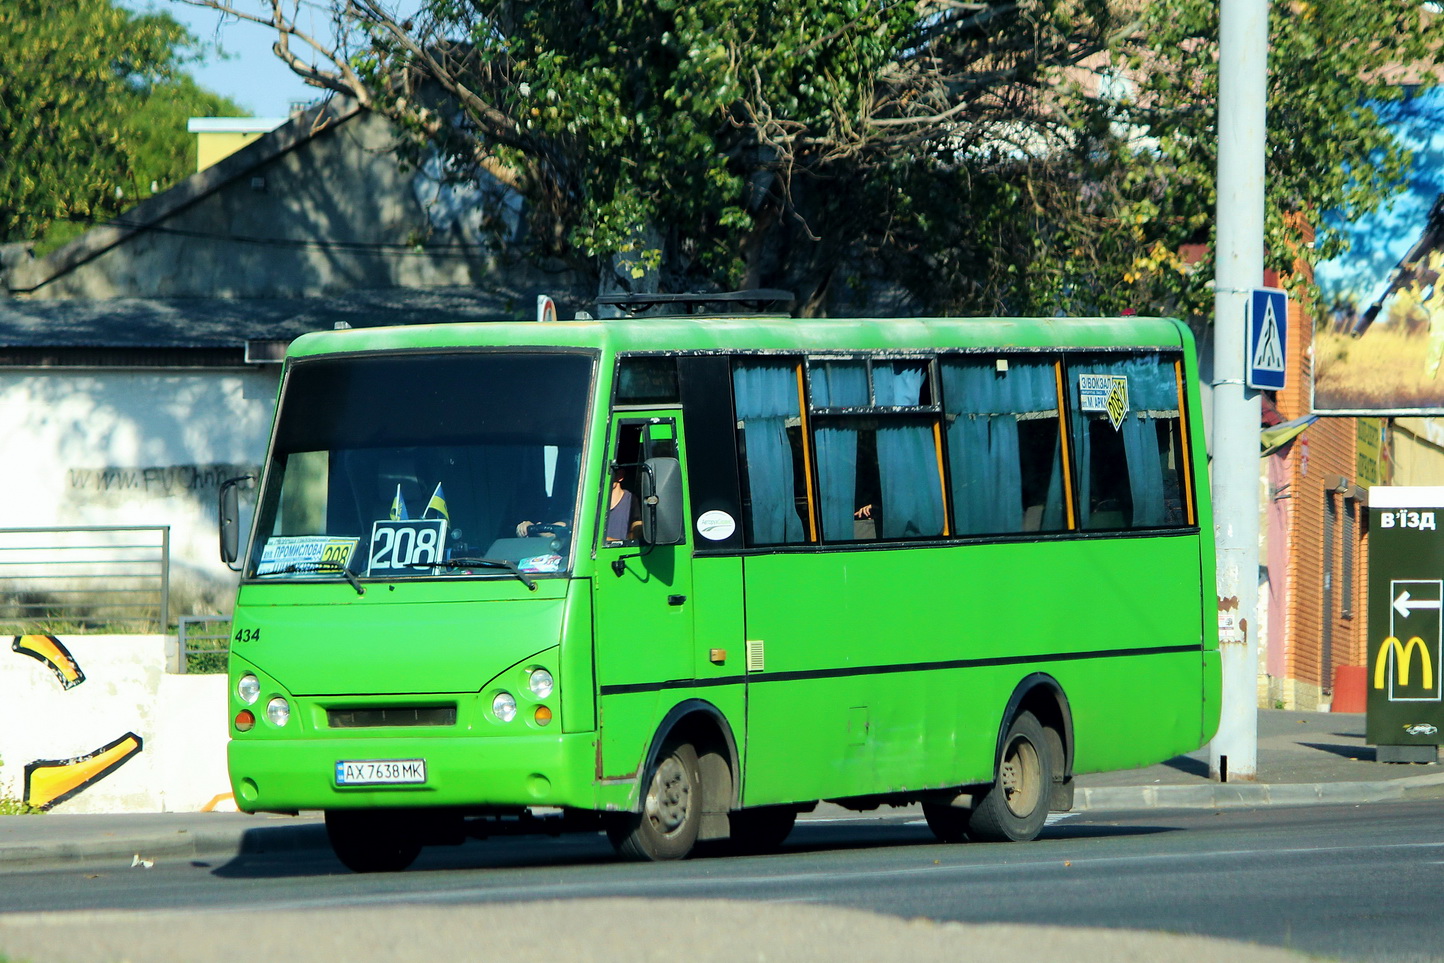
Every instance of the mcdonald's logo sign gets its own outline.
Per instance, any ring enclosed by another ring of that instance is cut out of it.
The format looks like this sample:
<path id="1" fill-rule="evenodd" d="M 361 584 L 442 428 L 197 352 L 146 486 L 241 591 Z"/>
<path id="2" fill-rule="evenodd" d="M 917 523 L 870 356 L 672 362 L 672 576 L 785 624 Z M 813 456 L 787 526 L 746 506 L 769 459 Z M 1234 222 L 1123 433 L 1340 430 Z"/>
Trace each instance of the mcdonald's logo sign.
<path id="1" fill-rule="evenodd" d="M 1426 689 L 1434 689 L 1434 669 L 1429 650 L 1421 638 L 1416 636 L 1403 643 L 1396 637 L 1390 636 L 1381 645 L 1375 660 L 1373 685 L 1375 689 L 1385 689 L 1391 652 L 1395 669 L 1395 679 L 1400 686 L 1409 685 L 1412 658 L 1416 650 L 1419 656 L 1422 687 Z"/>

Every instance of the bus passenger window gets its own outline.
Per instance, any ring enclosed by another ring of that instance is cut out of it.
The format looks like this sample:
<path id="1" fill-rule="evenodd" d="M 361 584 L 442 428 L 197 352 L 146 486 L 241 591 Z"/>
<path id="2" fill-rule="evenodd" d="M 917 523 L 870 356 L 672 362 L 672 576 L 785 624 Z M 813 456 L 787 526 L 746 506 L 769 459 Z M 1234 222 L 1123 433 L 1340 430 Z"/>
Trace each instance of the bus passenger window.
<path id="1" fill-rule="evenodd" d="M 936 430 L 937 414 L 923 410 L 931 401 L 930 360 L 881 361 L 813 359 L 809 368 L 823 541 L 827 542 L 932 537 L 944 534 L 944 514 Z"/>
<path id="2" fill-rule="evenodd" d="M 1073 412 L 1071 436 L 1076 447 L 1077 478 L 1080 528 L 1093 530 L 1174 527 L 1188 524 L 1187 495 L 1183 474 L 1183 432 L 1177 377 L 1172 357 L 1151 353 L 1137 356 L 1088 358 L 1068 364 L 1068 383 Z"/>
<path id="3" fill-rule="evenodd" d="M 974 535 L 1064 531 L 1067 527 L 1056 371 L 1053 360 L 987 357 L 943 361 L 941 374 L 956 534 Z"/>
<path id="4" fill-rule="evenodd" d="M 802 446 L 797 361 L 766 359 L 738 359 L 733 368 L 733 386 L 743 484 L 743 508 L 749 545 L 797 544 L 809 541 L 808 511 L 808 487 Z"/>

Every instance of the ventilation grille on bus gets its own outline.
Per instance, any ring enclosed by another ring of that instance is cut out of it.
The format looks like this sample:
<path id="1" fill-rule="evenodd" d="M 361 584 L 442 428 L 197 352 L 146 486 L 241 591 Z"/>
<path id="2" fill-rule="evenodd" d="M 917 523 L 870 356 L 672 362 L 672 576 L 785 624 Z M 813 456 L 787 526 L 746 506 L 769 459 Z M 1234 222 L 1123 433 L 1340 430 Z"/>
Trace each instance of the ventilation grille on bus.
<path id="1" fill-rule="evenodd" d="M 765 651 L 764 640 L 746 640 L 746 668 L 748 672 L 760 672 L 765 671 Z"/>
<path id="2" fill-rule="evenodd" d="M 454 704 L 442 706 L 422 706 L 327 709 L 328 726 L 333 728 L 403 727 L 430 726 L 455 726 L 457 719 L 457 709 Z"/>

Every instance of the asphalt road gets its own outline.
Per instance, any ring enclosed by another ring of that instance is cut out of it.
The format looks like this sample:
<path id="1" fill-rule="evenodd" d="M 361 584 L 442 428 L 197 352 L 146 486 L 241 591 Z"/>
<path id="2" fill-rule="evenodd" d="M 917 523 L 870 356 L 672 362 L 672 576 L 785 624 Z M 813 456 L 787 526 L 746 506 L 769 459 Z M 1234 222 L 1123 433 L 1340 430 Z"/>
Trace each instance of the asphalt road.
<path id="1" fill-rule="evenodd" d="M 281 952 L 303 962 L 361 950 L 357 959 L 461 959 L 458 948 L 486 949 L 498 958 L 612 959 L 942 959 L 962 953 L 1082 959 L 1296 959 L 1294 952 L 1350 960 L 1444 960 L 1444 917 L 1437 897 L 1444 874 L 1444 803 L 1429 800 L 1364 806 L 1078 814 L 1055 821 L 1035 844 L 940 845 L 913 815 L 802 822 L 783 853 L 769 857 L 695 859 L 671 864 L 619 864 L 601 837 L 496 840 L 428 851 L 413 870 L 398 875 L 350 875 L 327 854 L 311 852 L 242 857 L 225 862 L 159 861 L 151 867 L 112 864 L 7 874 L 0 881 L 0 951 L 20 960 L 185 959 Z M 1200 942 L 1190 936 L 1248 941 L 1257 949 Z"/>

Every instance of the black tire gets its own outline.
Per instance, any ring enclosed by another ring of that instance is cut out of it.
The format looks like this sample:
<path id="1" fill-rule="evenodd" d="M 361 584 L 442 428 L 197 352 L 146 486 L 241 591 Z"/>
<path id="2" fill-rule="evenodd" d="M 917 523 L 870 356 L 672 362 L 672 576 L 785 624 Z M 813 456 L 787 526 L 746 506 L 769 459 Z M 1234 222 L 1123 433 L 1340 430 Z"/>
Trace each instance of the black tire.
<path id="1" fill-rule="evenodd" d="M 922 808 L 928 827 L 939 841 L 947 843 L 958 843 L 967 840 L 968 827 L 971 815 L 971 810 L 938 803 L 923 803 Z"/>
<path id="2" fill-rule="evenodd" d="M 1047 817 L 1054 775 L 1058 768 L 1050 740 L 1038 720 L 1030 712 L 1021 712 L 1014 718 L 1002 742 L 994 782 L 975 805 L 967 822 L 967 837 L 982 841 L 1029 841 L 1039 836 Z"/>
<path id="3" fill-rule="evenodd" d="M 733 854 L 750 855 L 776 852 L 783 844 L 794 828 L 797 817 L 797 810 L 790 806 L 766 806 L 733 811 L 729 813 L 730 838 L 728 848 Z"/>
<path id="4" fill-rule="evenodd" d="M 657 861 L 683 859 L 693 850 L 699 832 L 703 802 L 700 770 L 696 753 L 691 744 L 681 743 L 665 746 L 646 780 L 641 813 L 618 814 L 608 821 L 607 834 L 618 853 L 625 858 L 642 861 Z"/>
<path id="5" fill-rule="evenodd" d="M 335 810 L 325 812 L 325 824 L 328 838 L 336 856 L 346 867 L 357 873 L 395 872 L 407 869 L 419 855 L 423 845 L 400 816 L 365 810 Z"/>

